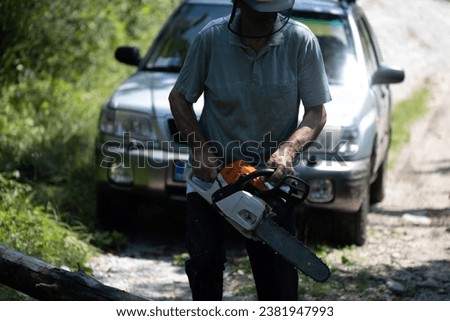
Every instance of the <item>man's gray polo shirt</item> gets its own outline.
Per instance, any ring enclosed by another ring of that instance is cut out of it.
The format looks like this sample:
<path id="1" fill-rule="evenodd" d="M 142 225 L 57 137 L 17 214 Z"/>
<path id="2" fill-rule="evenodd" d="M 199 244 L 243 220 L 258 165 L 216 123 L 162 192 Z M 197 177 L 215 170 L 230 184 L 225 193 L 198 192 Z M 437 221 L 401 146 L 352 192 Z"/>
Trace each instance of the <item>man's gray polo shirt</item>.
<path id="1" fill-rule="evenodd" d="M 237 159 L 243 159 L 255 164 L 263 164 L 264 160 L 274 152 L 276 147 L 293 133 L 298 125 L 298 116 L 300 103 L 307 107 L 322 105 L 331 100 L 329 89 L 319 45 L 311 31 L 304 25 L 291 20 L 280 32 L 274 34 L 263 48 L 258 52 L 244 45 L 239 37 L 228 30 L 228 16 L 213 21 L 203 28 L 191 46 L 183 67 L 175 86 L 190 102 L 194 103 L 204 93 L 204 106 L 200 120 L 200 125 L 205 136 L 218 150 L 219 156 L 226 156 L 226 164 Z M 238 18 L 233 21 L 238 24 Z"/>

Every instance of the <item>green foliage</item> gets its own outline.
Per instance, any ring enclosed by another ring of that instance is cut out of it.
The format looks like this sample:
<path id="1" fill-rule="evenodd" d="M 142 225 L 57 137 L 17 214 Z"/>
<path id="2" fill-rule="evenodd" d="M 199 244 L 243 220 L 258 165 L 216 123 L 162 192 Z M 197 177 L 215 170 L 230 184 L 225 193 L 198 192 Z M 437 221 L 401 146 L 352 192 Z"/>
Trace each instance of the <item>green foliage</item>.
<path id="1" fill-rule="evenodd" d="M 0 0 L 0 107 L 0 172 L 19 171 L 21 177 L 39 191 L 39 199 L 46 204 L 47 199 L 59 209 L 83 216 L 89 216 L 93 210 L 95 169 L 93 156 L 99 110 L 102 103 L 119 83 L 132 71 L 129 66 L 122 65 L 113 59 L 113 51 L 120 44 L 137 44 L 146 49 L 178 1 L 168 0 L 164 1 L 138 0 L 123 1 L 119 0 L 100 1 L 76 0 L 68 2 L 61 0 Z"/>
<path id="2" fill-rule="evenodd" d="M 0 141 L 0 172 L 18 170 L 22 180 L 26 180 L 40 190 L 39 196 L 43 203 L 50 201 L 64 211 L 69 210 L 77 214 L 90 212 L 93 207 L 93 190 L 94 166 L 93 155 L 98 109 L 93 108 L 94 104 L 100 107 L 101 102 L 94 97 L 91 93 L 61 79 L 47 80 L 30 80 L 0 88 L 0 104 L 4 107 L 0 112 L 0 130 L 2 134 Z"/>
<path id="3" fill-rule="evenodd" d="M 14 290 L 6 286 L 0 284 L 0 301 L 25 301 L 30 299 L 29 297 Z"/>
<path id="4" fill-rule="evenodd" d="M 84 104 L 86 100 L 82 92 L 69 83 L 58 79 L 52 81 L 31 79 L 24 82 L 1 89 L 1 96 L 0 101 L 4 108 L 0 113 L 0 130 L 2 130 L 0 164 L 2 170 L 23 169 L 29 171 L 28 175 L 30 178 L 58 180 L 63 173 L 67 173 L 69 168 L 77 167 L 81 161 L 79 155 L 92 145 L 95 134 L 94 128 L 95 122 L 85 122 L 94 116 L 93 108 L 86 108 Z M 86 133 L 91 135 L 85 137 Z"/>
<path id="5" fill-rule="evenodd" d="M 82 226 L 71 227 L 61 221 L 61 215 L 51 203 L 44 205 L 33 204 L 33 190 L 30 185 L 17 182 L 12 176 L 1 175 L 0 177 L 0 243 L 58 266 L 68 266 L 74 268 L 79 264 L 85 264 L 89 255 L 95 254 L 95 249 L 89 244 L 90 238 Z"/>
<path id="6" fill-rule="evenodd" d="M 247 300 L 254 300 L 256 297 L 256 290 L 250 263 L 248 256 L 238 256 L 229 258 L 229 263 L 231 267 L 232 271 L 230 276 L 239 286 L 235 289 L 233 294 Z"/>
<path id="7" fill-rule="evenodd" d="M 92 220 L 94 200 L 95 169 L 94 154 L 98 115 L 102 103 L 133 69 L 114 60 L 114 49 L 120 45 L 136 45 L 146 49 L 179 0 L 100 0 L 96 1 L 84 0 L 0 0 L 0 224 L 0 242 L 53 264 L 73 267 L 78 263 L 84 263 L 94 250 L 90 243 L 103 247 L 121 246 L 125 241 L 122 236 L 114 233 L 94 233 Z"/>
<path id="8" fill-rule="evenodd" d="M 185 262 L 190 258 L 189 254 L 185 252 L 177 254 L 175 254 L 173 256 L 173 265 L 176 266 L 184 267 L 185 266 Z"/>
<path id="9" fill-rule="evenodd" d="M 96 231 L 94 234 L 93 244 L 103 249 L 118 250 L 122 248 L 126 245 L 128 240 L 126 236 L 123 234 L 119 232 L 115 231 Z"/>
<path id="10" fill-rule="evenodd" d="M 299 271 L 299 285 L 298 294 L 299 300 L 306 301 L 329 300 L 348 300 L 356 297 L 360 300 L 376 300 L 383 296 L 386 291 L 384 277 L 380 277 L 389 272 L 392 266 L 386 265 L 375 267 L 371 270 L 368 270 L 360 264 L 362 257 L 355 256 L 352 252 L 355 247 L 332 248 L 326 245 L 320 245 L 313 251 L 329 265 L 331 272 L 330 278 L 324 283 L 316 282 Z M 231 256 L 228 261 L 232 269 L 227 279 L 237 284 L 233 294 L 244 300 L 254 300 L 256 293 L 249 260 L 246 255 Z M 345 284 L 345 291 L 342 290 Z M 332 264 L 333 260 L 337 264 Z"/>
<path id="11" fill-rule="evenodd" d="M 415 92 L 408 98 L 398 103 L 393 110 L 392 121 L 392 125 L 393 131 L 390 152 L 391 150 L 391 155 L 389 163 L 389 167 L 392 167 L 395 162 L 396 155 L 399 151 L 410 139 L 410 129 L 413 123 L 424 115 L 427 111 L 427 106 L 430 95 L 430 91 L 428 87 L 423 87 Z"/>
<path id="12" fill-rule="evenodd" d="M 127 1 L 117 0 L 99 0 L 95 1 L 85 0 L 66 1 L 62 0 L 0 0 L 0 54 L 2 61 L 0 68 L 0 83 L 21 81 L 25 78 L 46 75 L 72 81 L 77 81 L 78 77 L 93 65 L 104 59 L 99 53 L 110 51 L 118 45 L 129 39 L 146 40 L 146 47 L 174 4 L 172 1 L 131 0 Z"/>
<path id="13" fill-rule="evenodd" d="M 96 131 L 99 107 L 113 89 L 131 70 L 113 60 L 113 51 L 116 46 L 131 41 L 137 41 L 146 47 L 167 15 L 163 12 L 170 12 L 168 1 L 131 0 L 126 2 L 101 0 L 97 1 L 78 0 L 69 2 L 50 0 L 34 1 L 0 0 L 0 7 L 0 52 L 2 63 L 0 67 L 0 129 L 2 133 L 0 140 L 0 171 L 20 170 L 27 178 L 57 182 L 67 181 L 83 172 L 93 175 L 93 161 L 91 157 Z"/>

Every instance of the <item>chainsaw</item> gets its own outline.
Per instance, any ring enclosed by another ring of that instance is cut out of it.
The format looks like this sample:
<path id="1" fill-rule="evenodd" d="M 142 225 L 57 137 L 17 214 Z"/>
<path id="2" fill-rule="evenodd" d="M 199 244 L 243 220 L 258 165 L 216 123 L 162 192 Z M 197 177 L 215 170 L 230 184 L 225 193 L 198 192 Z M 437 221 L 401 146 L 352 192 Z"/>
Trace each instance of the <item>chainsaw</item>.
<path id="1" fill-rule="evenodd" d="M 274 169 L 267 168 L 258 170 L 251 165 L 242 161 L 236 161 L 221 170 L 213 183 L 205 183 L 193 175 L 192 168 L 186 172 L 186 181 L 198 194 L 215 207 L 224 218 L 237 230 L 247 238 L 265 243 L 303 273 L 318 282 L 325 282 L 329 277 L 330 271 L 326 264 L 307 248 L 295 237 L 275 223 L 277 215 L 274 211 L 272 206 L 274 199 L 278 203 L 285 204 L 289 202 L 302 203 L 310 193 L 308 184 L 296 176 L 286 175 L 278 182 L 274 184 L 267 180 L 274 173 Z"/>

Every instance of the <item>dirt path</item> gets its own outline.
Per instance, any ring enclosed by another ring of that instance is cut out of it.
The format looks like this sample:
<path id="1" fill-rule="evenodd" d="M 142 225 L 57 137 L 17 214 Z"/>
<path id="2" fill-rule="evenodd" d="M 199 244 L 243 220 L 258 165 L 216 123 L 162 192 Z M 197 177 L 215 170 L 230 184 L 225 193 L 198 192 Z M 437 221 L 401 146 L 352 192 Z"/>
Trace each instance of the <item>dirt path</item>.
<path id="1" fill-rule="evenodd" d="M 369 237 L 366 246 L 327 250 L 324 257 L 334 272 L 329 282 L 319 287 L 303 279 L 302 286 L 305 290 L 302 299 L 311 300 L 450 300 L 450 148 L 447 137 L 450 137 L 450 111 L 447 100 L 450 95 L 450 38 L 448 34 L 450 27 L 450 2 L 442 0 L 360 0 L 378 36 L 386 62 L 404 67 L 406 72 L 406 82 L 393 88 L 396 100 L 404 99 L 427 82 L 432 93 L 428 114 L 413 125 L 411 141 L 400 153 L 395 168 L 389 172 L 386 198 L 384 202 L 372 208 L 369 218 Z M 174 265 L 173 253 L 182 253 L 181 241 L 176 245 L 162 245 L 140 240 L 134 242 L 120 255 L 106 254 L 93 259 L 91 263 L 96 277 L 106 283 L 155 300 L 189 300 L 189 290 L 183 268 Z M 249 283 L 248 276 L 238 267 L 229 266 L 226 272 L 226 285 L 225 298 L 229 300 L 254 299 L 252 292 L 236 294 L 242 285 Z M 241 260 L 239 254 L 235 260 Z"/>
<path id="2" fill-rule="evenodd" d="M 393 86 L 394 97 L 398 100 L 403 99 L 427 83 L 431 89 L 432 95 L 428 114 L 413 126 L 411 141 L 400 154 L 395 169 L 389 173 L 388 196 L 381 206 L 388 210 L 401 210 L 446 209 L 450 208 L 450 151 L 447 139 L 450 135 L 450 126 L 446 125 L 450 118 L 450 111 L 447 105 L 447 100 L 450 95 L 450 38 L 447 34 L 450 29 L 450 2 L 442 0 L 413 0 L 409 1 L 395 0 L 385 1 L 361 0 L 360 4 L 364 7 L 376 31 L 387 62 L 405 67 L 406 79 L 404 84 Z M 397 12 L 402 14 L 387 14 Z"/>

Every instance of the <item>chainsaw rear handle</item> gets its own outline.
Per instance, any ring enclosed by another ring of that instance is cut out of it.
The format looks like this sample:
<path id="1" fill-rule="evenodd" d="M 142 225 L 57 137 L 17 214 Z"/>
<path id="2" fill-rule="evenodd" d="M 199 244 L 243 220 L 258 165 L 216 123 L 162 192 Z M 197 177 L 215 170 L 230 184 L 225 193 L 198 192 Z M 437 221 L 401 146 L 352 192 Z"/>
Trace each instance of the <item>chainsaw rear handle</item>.
<path id="1" fill-rule="evenodd" d="M 212 183 L 210 183 L 204 182 L 194 176 L 193 171 L 190 167 L 186 173 L 186 182 L 201 196 L 205 199 L 208 203 L 213 204 L 212 196 L 215 192 L 221 188 L 224 183 L 226 184 L 226 182 L 220 182 L 218 178 Z"/>

